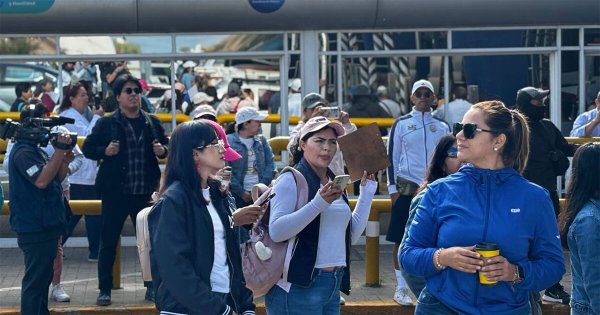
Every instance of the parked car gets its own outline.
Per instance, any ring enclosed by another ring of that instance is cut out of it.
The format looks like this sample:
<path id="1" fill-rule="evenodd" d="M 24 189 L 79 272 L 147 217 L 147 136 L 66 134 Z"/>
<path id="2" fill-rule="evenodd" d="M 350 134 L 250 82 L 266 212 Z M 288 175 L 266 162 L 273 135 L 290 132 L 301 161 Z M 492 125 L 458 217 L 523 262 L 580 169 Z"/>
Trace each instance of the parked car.
<path id="1" fill-rule="evenodd" d="M 50 78 L 54 82 L 56 82 L 59 72 L 55 69 L 33 64 L 21 63 L 0 63 L 0 102 L 0 110 L 5 112 L 10 110 L 10 104 L 12 104 L 16 98 L 15 91 L 15 85 L 20 82 L 30 82 L 32 86 L 41 81 L 46 77 Z"/>

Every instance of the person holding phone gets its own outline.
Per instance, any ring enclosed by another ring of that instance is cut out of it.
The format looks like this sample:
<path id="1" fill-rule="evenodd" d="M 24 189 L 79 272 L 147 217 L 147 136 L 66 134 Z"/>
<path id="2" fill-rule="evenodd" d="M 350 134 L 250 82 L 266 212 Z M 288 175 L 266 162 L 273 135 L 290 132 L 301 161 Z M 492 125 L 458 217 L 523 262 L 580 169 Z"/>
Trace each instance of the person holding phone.
<path id="1" fill-rule="evenodd" d="M 403 249 L 400 255 L 400 261 L 405 271 L 413 275 L 427 278 L 426 286 L 419 295 L 415 314 L 499 314 L 530 315 L 529 292 L 540 291 L 561 279 L 565 271 L 564 259 L 552 204 L 547 190 L 526 180 L 521 174 L 525 168 L 529 152 L 529 130 L 525 116 L 516 110 L 510 110 L 501 101 L 488 101 L 475 104 L 464 116 L 462 122 L 454 124 L 454 132 L 457 139 L 458 159 L 468 163 L 457 172 L 428 185 L 423 197 L 418 206 Z M 475 245 L 482 242 L 494 244 L 498 250 L 487 259 L 474 250 Z"/>
<path id="2" fill-rule="evenodd" d="M 314 117 L 323 117 L 334 118 L 332 117 L 328 117 L 331 112 L 322 109 L 329 103 L 320 94 L 316 93 L 308 93 L 302 100 L 302 119 L 294 129 L 290 131 L 289 135 L 290 139 L 287 148 L 289 154 L 292 155 L 291 149 L 294 144 L 297 143 L 301 130 L 308 120 Z M 345 174 L 343 158 L 340 150 L 337 150 L 329 166 L 335 175 L 340 175 Z M 350 117 L 347 112 L 340 110 L 337 117 L 337 121 L 343 126 L 346 135 L 357 130 L 356 125 L 350 122 Z"/>
<path id="3" fill-rule="evenodd" d="M 282 174 L 273 188 L 274 196 L 270 204 L 269 232 L 272 239 L 278 242 L 292 239 L 295 245 L 286 279 L 281 279 L 267 294 L 265 300 L 267 314 L 340 314 L 340 290 L 349 295 L 350 284 L 349 255 L 350 245 L 358 240 L 366 226 L 374 193 L 377 185 L 373 175 L 365 172 L 361 180 L 362 189 L 355 209 L 351 211 L 344 187 L 337 187 L 333 185 L 334 174 L 329 167 L 338 148 L 336 139 L 345 133 L 340 123 L 330 121 L 324 117 L 320 116 L 309 119 L 301 130 L 297 141 L 292 148 L 293 154 L 289 164 L 305 176 L 308 186 L 308 203 L 296 211 L 297 187 L 293 173 L 287 172 Z"/>

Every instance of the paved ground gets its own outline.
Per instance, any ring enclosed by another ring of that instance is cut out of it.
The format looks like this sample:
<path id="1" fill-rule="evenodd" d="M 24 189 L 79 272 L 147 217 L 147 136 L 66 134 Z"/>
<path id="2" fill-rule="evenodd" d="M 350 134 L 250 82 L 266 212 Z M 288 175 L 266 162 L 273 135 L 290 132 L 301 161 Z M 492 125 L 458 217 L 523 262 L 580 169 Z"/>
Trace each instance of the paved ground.
<path id="1" fill-rule="evenodd" d="M 82 247 L 67 247 L 64 251 L 65 255 L 62 282 L 66 292 L 71 295 L 71 303 L 52 303 L 50 307 L 59 310 L 63 308 L 82 306 L 94 306 L 97 293 L 97 263 L 87 261 L 87 249 Z M 380 246 L 380 270 L 381 286 L 376 288 L 364 287 L 365 273 L 365 245 L 358 245 L 353 247 L 351 255 L 352 281 L 353 290 L 351 296 L 346 298 L 350 302 L 391 302 L 395 284 L 391 255 L 392 245 L 384 245 Z M 22 254 L 18 248 L 0 248 L 0 311 L 18 307 L 20 302 L 20 288 L 23 269 Z M 149 305 L 144 299 L 145 290 L 141 276 L 136 247 L 124 247 L 122 253 L 122 289 L 113 290 L 113 306 L 138 305 Z M 563 285 L 570 290 L 571 283 L 569 271 L 563 279 Z"/>

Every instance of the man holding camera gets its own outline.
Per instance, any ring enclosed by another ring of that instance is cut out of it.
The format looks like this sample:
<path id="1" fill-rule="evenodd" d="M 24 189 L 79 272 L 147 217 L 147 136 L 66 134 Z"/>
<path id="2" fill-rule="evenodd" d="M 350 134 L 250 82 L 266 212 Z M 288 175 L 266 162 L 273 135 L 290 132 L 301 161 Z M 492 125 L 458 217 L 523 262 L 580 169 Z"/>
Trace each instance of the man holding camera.
<path id="1" fill-rule="evenodd" d="M 95 184 L 102 201 L 102 219 L 100 249 L 98 262 L 99 294 L 96 305 L 105 306 L 111 304 L 111 291 L 116 249 L 125 220 L 129 216 L 134 224 L 138 212 L 149 205 L 151 194 L 157 189 L 161 175 L 157 158 L 166 158 L 168 141 L 160 121 L 156 117 L 141 111 L 141 99 L 142 89 L 138 79 L 126 74 L 116 78 L 112 86 L 119 108 L 110 115 L 99 119 L 89 135 L 87 136 L 82 149 L 86 157 L 93 160 L 101 160 Z M 153 289 L 148 283 L 148 287 L 146 300 L 153 300 Z"/>
<path id="2" fill-rule="evenodd" d="M 71 138 L 68 134 L 59 133 L 52 143 L 55 151 L 50 157 L 39 147 L 39 143 L 34 140 L 16 138 L 9 160 L 10 216 L 11 229 L 17 233 L 18 245 L 24 256 L 25 273 L 22 281 L 21 302 L 21 314 L 49 314 L 48 305 L 48 291 L 53 275 L 53 262 L 57 252 L 58 241 L 65 227 L 65 204 L 61 182 L 68 173 L 70 163 L 74 156 L 72 151 Z M 26 128 L 31 122 L 32 113 L 35 109 L 35 105 L 26 105 L 21 114 L 22 127 Z"/>

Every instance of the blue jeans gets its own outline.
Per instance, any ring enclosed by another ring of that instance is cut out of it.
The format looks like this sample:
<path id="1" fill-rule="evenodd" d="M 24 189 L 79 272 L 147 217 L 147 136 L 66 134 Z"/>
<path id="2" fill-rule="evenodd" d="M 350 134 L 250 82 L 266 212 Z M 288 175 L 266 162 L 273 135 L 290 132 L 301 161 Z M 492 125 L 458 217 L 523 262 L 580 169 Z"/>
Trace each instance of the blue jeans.
<path id="1" fill-rule="evenodd" d="M 418 298 L 417 305 L 415 309 L 415 315 L 457 315 L 459 314 L 445 305 L 429 292 L 425 286 Z M 530 309 L 519 313 L 515 313 L 515 315 L 531 315 Z"/>
<path id="2" fill-rule="evenodd" d="M 415 310 L 415 315 L 458 315 L 458 313 L 449 308 L 442 303 L 434 296 L 428 291 L 425 286 L 418 297 L 417 304 Z"/>
<path id="3" fill-rule="evenodd" d="M 301 315 L 309 314 L 314 315 L 340 315 L 340 294 L 339 290 L 344 273 L 344 268 L 340 268 L 333 271 L 326 271 L 319 269 L 315 269 L 312 281 L 309 287 L 302 287 L 292 284 L 290 291 L 286 293 L 282 288 L 276 285 L 268 292 L 265 298 L 265 304 L 267 315 L 292 315 L 296 314 Z"/>

